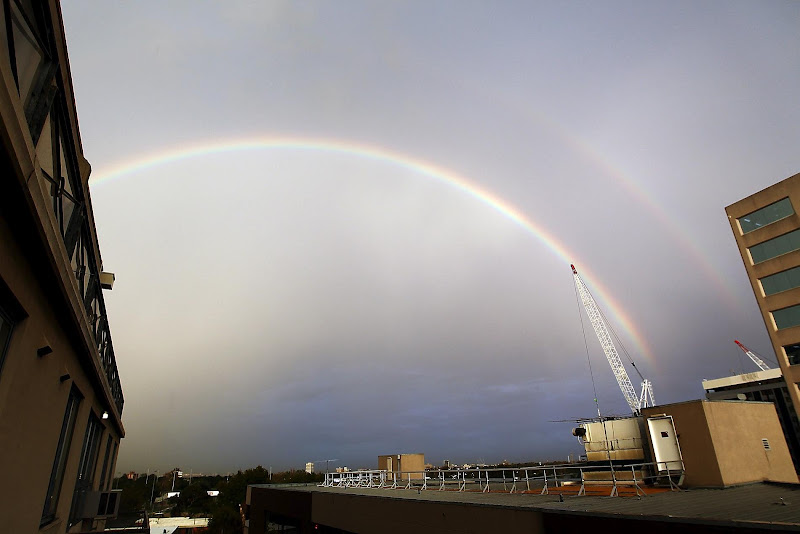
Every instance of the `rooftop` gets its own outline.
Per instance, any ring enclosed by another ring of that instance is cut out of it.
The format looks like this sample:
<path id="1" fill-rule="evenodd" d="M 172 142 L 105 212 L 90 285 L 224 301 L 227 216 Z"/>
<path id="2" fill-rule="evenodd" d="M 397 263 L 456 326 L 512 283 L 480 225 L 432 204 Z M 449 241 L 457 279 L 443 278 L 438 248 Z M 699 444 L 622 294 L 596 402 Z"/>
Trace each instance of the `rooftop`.
<path id="1" fill-rule="evenodd" d="M 308 486 L 258 485 L 253 486 L 296 492 L 327 494 L 342 494 L 380 499 L 396 499 L 520 509 L 532 509 L 560 513 L 656 520 L 668 522 L 686 522 L 745 527 L 770 525 L 785 530 L 800 531 L 800 485 L 758 483 L 722 489 L 696 489 L 664 492 L 640 497 L 564 496 L 554 493 L 543 495 L 532 493 L 492 493 L 405 489 L 347 488 Z"/>

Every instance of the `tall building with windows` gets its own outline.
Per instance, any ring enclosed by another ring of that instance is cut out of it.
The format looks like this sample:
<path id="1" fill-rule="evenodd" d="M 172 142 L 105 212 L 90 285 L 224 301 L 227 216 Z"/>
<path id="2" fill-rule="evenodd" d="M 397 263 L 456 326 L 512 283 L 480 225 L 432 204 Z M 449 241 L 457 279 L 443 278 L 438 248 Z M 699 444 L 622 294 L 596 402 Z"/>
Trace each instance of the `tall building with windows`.
<path id="1" fill-rule="evenodd" d="M 750 281 L 777 357 L 795 412 L 800 414 L 800 214 L 800 173 L 726 207 L 726 211 Z"/>
<path id="2" fill-rule="evenodd" d="M 90 166 L 83 156 L 59 2 L 55 0 L 1 0 L 0 23 L 0 478 L 2 482 L 0 505 L 0 531 L 18 533 L 71 533 L 103 530 L 105 518 L 114 515 L 119 496 L 111 488 L 120 440 L 125 436 L 122 421 L 123 399 L 102 291 L 113 283 L 113 274 L 103 272 L 88 185 Z"/>

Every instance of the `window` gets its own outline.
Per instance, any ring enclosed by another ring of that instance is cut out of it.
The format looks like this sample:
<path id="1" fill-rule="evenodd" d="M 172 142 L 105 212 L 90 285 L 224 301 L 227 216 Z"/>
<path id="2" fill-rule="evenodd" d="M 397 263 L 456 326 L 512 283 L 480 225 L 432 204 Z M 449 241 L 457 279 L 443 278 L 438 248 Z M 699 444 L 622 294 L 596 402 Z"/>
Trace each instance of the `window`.
<path id="1" fill-rule="evenodd" d="M 93 479 L 103 426 L 99 419 L 94 413 L 90 413 L 82 448 L 78 466 L 78 472 L 69 519 L 68 529 L 80 520 L 85 493 L 92 489 Z"/>
<path id="2" fill-rule="evenodd" d="M 784 351 L 786 355 L 790 365 L 800 364 L 800 344 L 791 344 L 783 347 Z"/>
<path id="3" fill-rule="evenodd" d="M 105 484 L 107 472 L 109 457 L 111 450 L 113 437 L 109 434 L 107 440 L 105 452 L 104 459 L 101 471 L 101 476 L 98 488 L 101 490 L 105 489 Z"/>
<path id="4" fill-rule="evenodd" d="M 757 264 L 775 257 L 800 249 L 800 230 L 795 230 L 749 248 L 750 253 L 753 264 Z"/>
<path id="5" fill-rule="evenodd" d="M 83 397 L 74 386 L 70 392 L 64 417 L 48 488 L 41 520 L 41 525 L 51 522 L 55 517 L 67 459 L 75 425 L 79 404 Z"/>
<path id="6" fill-rule="evenodd" d="M 10 317 L 0 307 L 0 370 L 2 370 L 3 364 L 10 340 L 13 327 L 13 323 Z"/>
<path id="7" fill-rule="evenodd" d="M 779 330 L 800 325 L 800 305 L 796 305 L 771 312 L 777 329 Z"/>
<path id="8" fill-rule="evenodd" d="M 112 489 L 114 476 L 114 471 L 117 454 L 117 451 L 119 443 L 114 440 L 112 452 L 110 456 L 110 462 L 108 474 L 107 479 L 106 490 Z"/>
<path id="9" fill-rule="evenodd" d="M 760 279 L 760 281 L 764 295 L 768 296 L 795 288 L 800 287 L 800 267 L 796 267 Z"/>
<path id="10" fill-rule="evenodd" d="M 35 147 L 50 107 L 59 89 L 57 76 L 58 66 L 54 59 L 55 53 L 48 22 L 50 14 L 46 3 L 30 0 L 4 0 L 5 43 L 11 70 Z"/>
<path id="11" fill-rule="evenodd" d="M 30 13 L 20 7 L 17 2 L 11 2 L 11 15 L 14 56 L 14 72 L 21 100 L 25 102 L 32 88 L 37 69 L 45 56 L 39 41 L 33 29 L 34 25 Z"/>
<path id="12" fill-rule="evenodd" d="M 742 233 L 745 234 L 762 227 L 788 217 L 794 213 L 792 205 L 788 197 L 779 201 L 739 218 L 738 220 Z"/>
<path id="13" fill-rule="evenodd" d="M 78 174 L 75 153 L 71 141 L 69 123 L 66 117 L 65 104 L 60 100 L 55 102 L 48 121 L 48 130 L 40 138 L 36 153 L 40 155 L 43 185 L 49 190 L 52 202 L 52 210 L 56 218 L 68 252 L 72 256 L 83 218 L 82 205 L 79 198 Z"/>

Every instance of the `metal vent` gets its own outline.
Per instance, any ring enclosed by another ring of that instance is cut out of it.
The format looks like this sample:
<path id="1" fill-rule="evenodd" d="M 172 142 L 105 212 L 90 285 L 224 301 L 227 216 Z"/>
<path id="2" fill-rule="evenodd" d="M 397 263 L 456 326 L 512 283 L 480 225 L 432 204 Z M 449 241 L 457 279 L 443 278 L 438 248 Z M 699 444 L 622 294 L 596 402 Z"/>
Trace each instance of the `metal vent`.
<path id="1" fill-rule="evenodd" d="M 771 448 L 769 442 L 770 441 L 766 438 L 762 438 L 762 444 L 765 450 L 770 450 Z"/>

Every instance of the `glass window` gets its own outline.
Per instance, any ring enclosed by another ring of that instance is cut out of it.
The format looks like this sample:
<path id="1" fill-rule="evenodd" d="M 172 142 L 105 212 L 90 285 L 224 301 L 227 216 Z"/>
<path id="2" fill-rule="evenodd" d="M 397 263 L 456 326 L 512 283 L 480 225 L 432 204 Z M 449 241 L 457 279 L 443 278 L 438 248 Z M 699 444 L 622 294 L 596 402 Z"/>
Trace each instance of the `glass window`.
<path id="1" fill-rule="evenodd" d="M 80 520 L 85 494 L 91 490 L 94 478 L 94 474 L 100 443 L 101 435 L 103 431 L 103 427 L 99 419 L 94 413 L 90 413 L 79 461 L 78 469 L 78 473 L 69 519 L 68 529 Z"/>
<path id="2" fill-rule="evenodd" d="M 739 218 L 738 220 L 743 234 L 745 234 L 762 227 L 780 220 L 789 216 L 794 213 L 792 205 L 788 197 L 779 201 Z"/>
<path id="3" fill-rule="evenodd" d="M 753 264 L 757 264 L 775 257 L 800 249 L 800 230 L 793 231 L 782 235 L 749 248 Z"/>
<path id="4" fill-rule="evenodd" d="M 4 313 L 2 309 L 0 309 L 0 370 L 2 369 L 3 363 L 10 339 L 13 327 L 13 323 L 8 315 Z"/>
<path id="5" fill-rule="evenodd" d="M 783 347 L 785 353 L 789 361 L 790 365 L 795 365 L 800 364 L 800 344 L 791 344 Z"/>
<path id="6" fill-rule="evenodd" d="M 82 397 L 77 388 L 73 387 L 70 393 L 63 422 L 50 479 L 41 520 L 42 525 L 54 520 L 56 511 L 73 433 L 77 417 L 78 407 Z"/>
<path id="7" fill-rule="evenodd" d="M 796 267 L 760 279 L 761 285 L 765 296 L 767 296 L 795 288 L 800 287 L 800 267 Z"/>
<path id="8" fill-rule="evenodd" d="M 111 455 L 111 461 L 109 466 L 109 470 L 106 490 L 112 489 L 112 485 L 115 465 L 117 455 L 118 443 L 117 441 L 113 441 L 113 449 Z"/>
<path id="9" fill-rule="evenodd" d="M 778 330 L 800 325 L 800 305 L 796 305 L 771 312 Z"/>
<path id="10" fill-rule="evenodd" d="M 48 114 L 39 137 L 36 150 L 37 156 L 42 169 L 51 177 L 55 176 L 53 157 L 53 147 L 52 142 L 53 138 L 52 125 L 49 113 Z"/>
<path id="11" fill-rule="evenodd" d="M 98 488 L 101 491 L 105 489 L 105 484 L 107 473 L 109 457 L 112 447 L 112 442 L 113 438 L 109 433 L 107 440 L 104 458 L 101 470 L 101 476 Z"/>
<path id="12" fill-rule="evenodd" d="M 19 93 L 24 104 L 31 89 L 36 71 L 44 57 L 36 38 L 29 26 L 26 17 L 16 4 L 12 1 L 11 10 L 13 23 L 12 27 Z"/>

